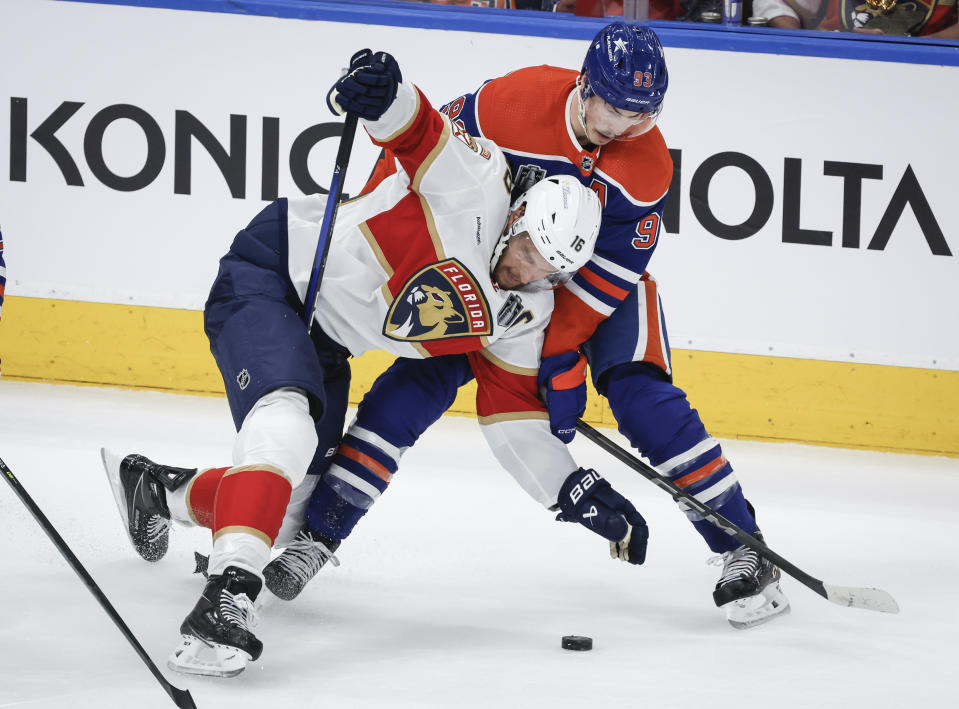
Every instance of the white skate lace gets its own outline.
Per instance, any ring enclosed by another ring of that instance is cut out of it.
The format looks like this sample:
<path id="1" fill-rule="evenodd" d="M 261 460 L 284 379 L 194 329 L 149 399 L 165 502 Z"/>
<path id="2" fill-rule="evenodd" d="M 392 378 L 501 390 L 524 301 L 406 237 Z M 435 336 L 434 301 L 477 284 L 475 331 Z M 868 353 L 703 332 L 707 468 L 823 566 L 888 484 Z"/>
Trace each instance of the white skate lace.
<path id="1" fill-rule="evenodd" d="M 219 596 L 219 613 L 225 621 L 244 630 L 250 631 L 259 623 L 254 604 L 245 593 L 233 594 L 224 589 Z"/>
<path id="2" fill-rule="evenodd" d="M 335 566 L 339 566 L 340 562 L 334 554 L 322 543 L 314 539 L 305 531 L 301 531 L 296 535 L 283 552 L 274 562 L 301 584 L 305 584 L 329 561 Z"/>
<path id="3" fill-rule="evenodd" d="M 723 573 L 718 581 L 717 587 L 736 579 L 744 579 L 758 576 L 760 561 L 758 554 L 748 547 L 742 546 L 735 550 L 711 557 L 707 560 L 707 564 L 716 566 L 723 565 Z"/>
<path id="4" fill-rule="evenodd" d="M 170 521 L 159 515 L 151 515 L 147 521 L 146 528 L 147 540 L 151 543 L 155 542 L 165 535 L 171 527 Z"/>

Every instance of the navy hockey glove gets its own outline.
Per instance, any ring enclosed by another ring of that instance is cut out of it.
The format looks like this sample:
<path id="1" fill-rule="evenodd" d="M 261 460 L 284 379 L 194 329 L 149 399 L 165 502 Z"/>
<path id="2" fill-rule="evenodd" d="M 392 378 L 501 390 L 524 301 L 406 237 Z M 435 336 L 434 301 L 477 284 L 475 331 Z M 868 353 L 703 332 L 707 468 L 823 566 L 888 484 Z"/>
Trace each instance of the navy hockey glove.
<path id="1" fill-rule="evenodd" d="M 586 358 L 577 352 L 569 352 L 543 358 L 538 375 L 539 388 L 549 414 L 551 432 L 564 443 L 570 443 L 575 435 L 577 419 L 583 415 L 586 407 L 587 393 L 585 380 Z"/>
<path id="2" fill-rule="evenodd" d="M 577 522 L 610 541 L 610 557 L 639 565 L 645 561 L 649 532 L 645 520 L 632 504 L 595 471 L 580 468 L 568 477 L 560 490 L 558 503 L 561 511 L 556 519 L 560 521 Z"/>
<path id="3" fill-rule="evenodd" d="M 395 99 L 398 85 L 402 80 L 401 70 L 391 54 L 363 49 L 353 55 L 347 74 L 339 79 L 328 92 L 326 102 L 331 111 L 336 114 L 350 113 L 367 120 L 376 121 L 383 115 Z"/>

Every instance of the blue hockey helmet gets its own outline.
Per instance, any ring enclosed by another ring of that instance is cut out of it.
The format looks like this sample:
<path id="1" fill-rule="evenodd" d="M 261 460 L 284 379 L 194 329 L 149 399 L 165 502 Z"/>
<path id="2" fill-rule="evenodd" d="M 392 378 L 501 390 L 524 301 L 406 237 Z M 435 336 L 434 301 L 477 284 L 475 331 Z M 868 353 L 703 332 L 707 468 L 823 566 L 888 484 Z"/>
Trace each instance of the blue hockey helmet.
<path id="1" fill-rule="evenodd" d="M 648 27 L 619 21 L 609 24 L 598 33 L 591 43 L 584 60 L 580 85 L 580 97 L 583 105 L 590 96 L 595 95 L 616 109 L 649 115 L 644 132 L 650 128 L 661 110 L 668 83 L 668 77 L 663 48 L 656 34 Z"/>

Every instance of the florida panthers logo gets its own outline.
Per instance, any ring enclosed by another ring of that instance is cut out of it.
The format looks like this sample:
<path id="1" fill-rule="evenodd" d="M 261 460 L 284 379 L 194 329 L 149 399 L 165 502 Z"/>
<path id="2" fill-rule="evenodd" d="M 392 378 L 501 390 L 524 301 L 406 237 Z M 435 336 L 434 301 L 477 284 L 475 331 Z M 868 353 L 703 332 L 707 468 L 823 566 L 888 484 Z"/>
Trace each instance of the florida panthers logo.
<path id="1" fill-rule="evenodd" d="M 410 278 L 392 303 L 385 322 L 383 332 L 389 338 L 401 341 L 427 341 L 461 337 L 490 335 L 492 329 L 489 307 L 482 291 L 469 271 L 455 259 L 449 259 L 423 268 Z"/>

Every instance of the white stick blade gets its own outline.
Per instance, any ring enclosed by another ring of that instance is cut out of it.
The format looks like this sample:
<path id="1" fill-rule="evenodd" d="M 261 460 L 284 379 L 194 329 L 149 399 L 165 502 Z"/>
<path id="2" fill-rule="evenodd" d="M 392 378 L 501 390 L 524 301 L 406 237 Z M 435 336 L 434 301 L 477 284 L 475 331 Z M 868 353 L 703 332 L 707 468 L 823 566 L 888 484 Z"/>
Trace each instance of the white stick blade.
<path id="1" fill-rule="evenodd" d="M 111 489 L 126 531 L 129 537 L 129 523 L 125 496 L 120 478 L 120 467 L 123 457 L 116 454 L 102 447 L 100 451 L 102 463 L 108 479 Z"/>
<path id="2" fill-rule="evenodd" d="M 879 612 L 895 614 L 899 612 L 899 606 L 893 597 L 887 592 L 881 589 L 875 588 L 848 587 L 823 584 L 828 600 L 834 603 L 845 606 L 865 609 Z"/>

